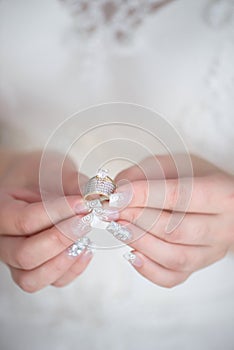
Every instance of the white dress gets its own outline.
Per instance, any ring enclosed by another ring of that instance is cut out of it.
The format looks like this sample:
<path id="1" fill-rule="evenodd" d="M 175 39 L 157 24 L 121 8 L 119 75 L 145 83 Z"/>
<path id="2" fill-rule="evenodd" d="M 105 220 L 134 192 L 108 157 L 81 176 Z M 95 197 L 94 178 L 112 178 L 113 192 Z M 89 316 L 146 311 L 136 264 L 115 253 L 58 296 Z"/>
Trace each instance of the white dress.
<path id="1" fill-rule="evenodd" d="M 1 144 L 26 149 L 43 146 L 51 133 L 65 118 L 83 108 L 108 101 L 122 101 L 131 102 L 155 109 L 166 116 L 183 137 L 190 151 L 197 153 L 229 171 L 234 172 L 234 136 L 233 119 L 234 75 L 233 65 L 234 53 L 234 37 L 233 0 L 214 1 L 202 0 L 182 0 L 174 1 L 153 14 L 143 16 L 143 22 L 135 29 L 123 27 L 130 34 L 123 43 L 114 38 L 114 26 L 102 25 L 94 34 L 87 36 L 78 33 L 83 24 L 81 18 L 69 12 L 69 6 L 55 1 L 13 0 L 8 2 L 0 1 L 0 68 Z M 182 285 L 169 290 L 154 285 L 137 274 L 122 257 L 124 249 L 97 251 L 91 265 L 75 282 L 63 289 L 47 288 L 33 295 L 26 294 L 14 285 L 5 266 L 0 265 L 0 348 L 5 350 L 44 349 L 66 350 L 75 348 L 90 349 L 155 349 L 166 350 L 174 348 L 197 350 L 220 349 L 230 350 L 234 348 L 233 324 L 234 320 L 234 260 L 232 255 L 211 266 L 195 273 Z"/>

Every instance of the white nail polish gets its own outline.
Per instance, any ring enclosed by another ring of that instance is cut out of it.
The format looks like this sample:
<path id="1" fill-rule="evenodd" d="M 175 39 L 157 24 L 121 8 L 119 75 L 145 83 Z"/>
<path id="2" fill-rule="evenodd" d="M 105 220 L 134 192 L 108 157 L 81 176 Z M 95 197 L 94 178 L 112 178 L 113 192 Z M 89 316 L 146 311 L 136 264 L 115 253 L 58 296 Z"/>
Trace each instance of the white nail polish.
<path id="1" fill-rule="evenodd" d="M 89 238 L 87 237 L 82 237 L 70 246 L 67 251 L 69 256 L 75 257 L 82 254 L 82 252 L 86 250 L 90 250 L 89 247 L 91 244 L 91 242 Z"/>
<path id="2" fill-rule="evenodd" d="M 100 200 L 99 199 L 95 199 L 95 200 L 88 201 L 86 200 L 81 202 L 75 206 L 75 212 L 78 214 L 86 213 L 90 212 L 95 208 L 101 208 L 102 206 L 102 204 Z"/>
<path id="3" fill-rule="evenodd" d="M 126 252 L 123 256 L 126 260 L 130 262 L 133 266 L 140 267 L 144 264 L 143 263 L 142 261 L 137 255 L 130 251 L 131 252 Z"/>
<path id="4" fill-rule="evenodd" d="M 114 208 L 115 209 L 109 208 L 106 209 L 102 208 L 95 208 L 94 207 L 93 212 L 100 220 L 109 221 L 114 221 L 119 219 L 119 212 L 118 210 Z"/>
<path id="5" fill-rule="evenodd" d="M 102 206 L 102 204 L 100 200 L 98 199 L 94 199 L 96 200 L 86 201 L 86 203 L 87 207 L 91 210 L 93 210 L 95 208 L 101 208 Z"/>
<path id="6" fill-rule="evenodd" d="M 116 222 L 112 221 L 106 228 L 107 231 L 111 233 L 114 237 L 122 241 L 128 241 L 132 238 L 132 234 L 130 230 L 125 227 L 121 225 Z"/>
<path id="7" fill-rule="evenodd" d="M 94 216 L 93 213 L 89 213 L 81 218 L 75 218 L 72 222 L 70 229 L 71 229 L 71 233 L 77 238 L 82 236 L 91 231 L 92 227 L 91 228 L 92 221 Z"/>
<path id="8" fill-rule="evenodd" d="M 93 250 L 89 248 L 85 250 L 82 254 L 80 260 L 89 260 L 93 255 Z"/>
<path id="9" fill-rule="evenodd" d="M 125 207 L 131 202 L 132 196 L 129 192 L 118 192 L 111 194 L 109 197 L 109 203 L 110 207 L 120 208 L 124 208 Z"/>

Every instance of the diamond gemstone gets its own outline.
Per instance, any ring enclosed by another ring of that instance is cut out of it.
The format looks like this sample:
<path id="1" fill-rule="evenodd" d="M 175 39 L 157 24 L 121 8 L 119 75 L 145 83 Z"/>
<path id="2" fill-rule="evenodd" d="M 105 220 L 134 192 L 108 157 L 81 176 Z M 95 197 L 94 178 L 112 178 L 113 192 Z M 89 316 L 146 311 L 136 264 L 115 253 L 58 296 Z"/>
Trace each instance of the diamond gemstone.
<path id="1" fill-rule="evenodd" d="M 136 260 L 136 255 L 131 252 L 128 252 L 124 254 L 124 257 L 129 261 L 132 263 Z"/>
<path id="2" fill-rule="evenodd" d="M 132 235 L 130 231 L 123 226 L 114 221 L 113 221 L 106 227 L 107 231 L 111 233 L 114 237 L 122 241 L 126 241 L 131 239 Z"/>
<path id="3" fill-rule="evenodd" d="M 102 204 L 99 199 L 94 199 L 96 200 L 86 201 L 86 203 L 87 207 L 91 210 L 95 208 L 101 208 L 102 206 Z"/>
<path id="4" fill-rule="evenodd" d="M 75 256 L 74 257 L 79 255 L 89 246 L 91 242 L 89 238 L 88 237 L 84 237 L 82 238 L 81 238 L 72 245 L 68 250 L 68 255 L 73 256 Z"/>
<path id="5" fill-rule="evenodd" d="M 109 170 L 107 169 L 102 169 L 102 168 L 98 170 L 97 175 L 98 177 L 102 179 L 106 178 L 108 173 L 109 173 Z"/>

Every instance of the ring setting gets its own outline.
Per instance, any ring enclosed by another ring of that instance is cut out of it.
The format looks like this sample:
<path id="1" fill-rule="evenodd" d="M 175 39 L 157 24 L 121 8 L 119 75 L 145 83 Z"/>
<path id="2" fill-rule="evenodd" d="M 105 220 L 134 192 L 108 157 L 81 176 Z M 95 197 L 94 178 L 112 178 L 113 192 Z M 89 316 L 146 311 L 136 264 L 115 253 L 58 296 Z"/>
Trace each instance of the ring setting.
<path id="1" fill-rule="evenodd" d="M 107 175 L 109 171 L 106 169 L 99 169 L 96 175 L 90 179 L 89 180 L 85 188 L 84 195 L 84 199 L 87 200 L 94 200 L 98 199 L 103 200 L 108 200 L 110 195 L 115 192 L 116 186 L 113 180 Z"/>

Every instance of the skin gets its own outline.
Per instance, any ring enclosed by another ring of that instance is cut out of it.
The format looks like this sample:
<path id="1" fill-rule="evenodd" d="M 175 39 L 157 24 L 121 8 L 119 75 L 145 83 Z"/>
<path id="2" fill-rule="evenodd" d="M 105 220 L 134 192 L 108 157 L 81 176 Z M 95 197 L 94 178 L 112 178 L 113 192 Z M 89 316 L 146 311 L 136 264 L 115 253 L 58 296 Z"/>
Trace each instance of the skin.
<path id="1" fill-rule="evenodd" d="M 149 158 L 138 165 L 125 170 L 118 174 L 116 181 L 127 179 L 131 181 L 134 194 L 132 199 L 126 208 L 119 213 L 119 223 L 130 227 L 135 239 L 129 243 L 140 261 L 142 266 L 134 266 L 137 272 L 154 283 L 168 288 L 178 285 L 184 281 L 195 271 L 213 263 L 226 255 L 229 250 L 233 249 L 234 243 L 234 177 L 226 173 L 209 163 L 199 158 L 192 156 L 192 161 L 194 173 L 194 184 L 189 207 L 180 225 L 170 233 L 165 233 L 170 213 L 175 208 L 178 189 L 177 172 L 173 160 L 167 156 L 158 156 L 157 159 L 163 171 L 159 171 L 153 167 L 156 158 Z M 9 268 L 13 279 L 20 288 L 27 292 L 35 292 L 49 285 L 60 287 L 67 285 L 84 271 L 92 258 L 92 254 L 83 254 L 75 259 L 68 256 L 67 249 L 73 242 L 72 228 L 76 219 L 83 216 L 74 209 L 83 203 L 79 190 L 76 167 L 70 159 L 65 162 L 62 177 L 65 196 L 69 206 L 65 205 L 64 197 L 52 198 L 50 204 L 54 220 L 52 224 L 42 203 L 39 191 L 38 176 L 41 151 L 23 154 L 1 151 L 0 201 L 0 258 Z M 56 162 L 61 155 L 51 152 L 51 164 L 48 168 L 48 186 L 53 193 L 53 178 L 50 185 L 50 174 L 56 171 Z M 150 183 L 153 195 L 146 202 L 148 183 L 141 169 L 143 168 Z M 180 180 L 183 185 L 183 194 L 186 193 L 187 177 L 186 171 Z M 161 201 L 165 184 L 167 188 L 165 202 Z M 176 207 L 175 215 L 180 215 L 183 208 Z M 59 230 L 57 224 L 65 228 L 65 235 Z M 149 222 L 153 223 L 155 218 L 159 219 L 149 228 Z M 179 155 L 180 159 L 183 164 L 183 155 Z M 162 181 L 162 174 L 167 179 Z M 144 215 L 141 214 L 144 207 Z"/>
<path id="2" fill-rule="evenodd" d="M 176 206 L 178 196 L 183 196 L 189 190 L 186 172 L 180 179 L 182 191 L 179 190 L 176 169 L 171 158 L 167 156 L 157 157 L 164 172 L 166 182 L 162 182 L 161 174 L 153 171 L 154 158 L 145 159 L 139 166 L 134 166 L 122 172 L 117 176 L 116 181 L 124 178 L 132 182 L 133 192 L 133 197 L 130 204 L 120 212 L 119 222 L 132 230 L 134 237 L 141 237 L 130 244 L 142 266 L 134 266 L 139 273 L 155 284 L 165 287 L 173 287 L 183 282 L 195 271 L 205 267 L 223 258 L 234 246 L 234 176 L 227 173 L 200 158 L 192 156 L 192 162 L 194 171 L 193 188 L 191 195 L 191 201 L 181 223 L 170 232 L 166 233 L 168 222 L 171 214 L 171 210 L 176 209 L 174 216 L 183 214 L 184 207 Z M 141 168 L 146 172 L 149 179 L 151 192 L 155 195 L 149 197 L 146 202 L 148 186 Z M 160 199 L 165 185 L 167 189 L 164 204 Z M 149 222 L 153 223 L 154 218 L 158 218 L 149 228 Z M 144 214 L 140 214 L 144 207 Z"/>
<path id="3" fill-rule="evenodd" d="M 73 221 L 78 218 L 73 209 L 82 202 L 79 192 L 76 167 L 70 159 L 65 162 L 63 172 L 63 187 L 68 206 L 62 197 L 57 196 L 55 199 L 51 199 L 50 207 L 53 212 L 54 223 L 63 225 L 67 233 L 65 237 L 56 226 L 52 223 L 43 205 L 39 191 L 38 177 L 41 151 L 23 154 L 1 150 L 0 203 L 0 260 L 6 264 L 9 268 L 13 279 L 20 288 L 29 293 L 35 292 L 49 285 L 60 287 L 67 285 L 85 270 L 93 255 L 85 253 L 75 258 L 68 255 L 67 248 L 73 243 L 74 239 L 69 237 Z M 56 171 L 56 162 L 61 155 L 51 152 L 51 165 L 48 169 L 48 183 L 50 180 L 49 173 Z M 50 188 L 50 182 L 47 187 Z M 52 178 L 51 189 L 53 183 Z"/>

